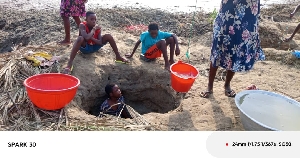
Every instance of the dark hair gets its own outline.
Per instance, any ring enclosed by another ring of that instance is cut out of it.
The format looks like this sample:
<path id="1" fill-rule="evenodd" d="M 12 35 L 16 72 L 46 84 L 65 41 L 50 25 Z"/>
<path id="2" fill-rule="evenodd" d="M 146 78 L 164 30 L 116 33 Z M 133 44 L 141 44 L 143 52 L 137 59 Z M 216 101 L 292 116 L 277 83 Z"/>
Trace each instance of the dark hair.
<path id="1" fill-rule="evenodd" d="M 87 11 L 86 13 L 86 17 L 91 16 L 89 15 L 94 15 L 95 13 L 91 11 Z"/>
<path id="2" fill-rule="evenodd" d="M 113 91 L 113 87 L 117 84 L 107 84 L 105 88 L 105 91 L 108 97 L 109 99 L 110 97 L 110 93 L 114 92 Z"/>
<path id="3" fill-rule="evenodd" d="M 158 24 L 156 23 L 151 23 L 148 25 L 148 29 L 149 31 L 154 30 L 159 30 Z"/>

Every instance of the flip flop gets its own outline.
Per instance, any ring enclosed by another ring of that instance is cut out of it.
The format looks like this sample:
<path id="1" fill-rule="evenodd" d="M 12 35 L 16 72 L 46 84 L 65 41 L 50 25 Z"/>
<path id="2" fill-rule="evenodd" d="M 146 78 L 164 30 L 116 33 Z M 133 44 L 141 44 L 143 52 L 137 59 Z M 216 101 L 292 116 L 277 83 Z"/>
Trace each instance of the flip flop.
<path id="1" fill-rule="evenodd" d="M 205 98 L 209 98 L 210 95 L 213 94 L 213 91 L 205 91 L 200 93 L 200 97 Z"/>
<path id="2" fill-rule="evenodd" d="M 230 91 L 225 90 L 225 95 L 228 97 L 235 97 L 236 95 L 235 91 L 233 90 L 228 90 Z"/>
<path id="3" fill-rule="evenodd" d="M 128 61 L 116 60 L 115 61 L 117 63 L 126 64 L 130 63 Z"/>
<path id="4" fill-rule="evenodd" d="M 155 59 L 150 59 L 145 57 L 144 55 L 140 54 L 140 59 L 141 59 L 146 62 L 151 62 L 157 60 Z"/>

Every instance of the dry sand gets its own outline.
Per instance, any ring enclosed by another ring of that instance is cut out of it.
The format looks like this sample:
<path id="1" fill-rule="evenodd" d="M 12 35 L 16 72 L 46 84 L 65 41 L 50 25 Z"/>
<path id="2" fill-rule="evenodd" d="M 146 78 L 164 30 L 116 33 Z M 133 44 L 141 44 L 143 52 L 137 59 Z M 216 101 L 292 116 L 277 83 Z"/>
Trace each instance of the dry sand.
<path id="1" fill-rule="evenodd" d="M 199 96 L 200 92 L 206 89 L 209 64 L 210 47 L 212 32 L 212 28 L 208 14 L 197 13 L 190 51 L 191 55 L 190 63 L 200 70 L 200 74 L 191 89 L 182 100 L 170 86 L 170 74 L 163 69 L 163 58 L 153 63 L 145 63 L 139 59 L 140 47 L 129 65 L 114 63 L 115 56 L 109 45 L 104 46 L 99 52 L 88 55 L 77 55 L 74 64 L 73 75 L 79 78 L 81 82 L 78 92 L 72 103 L 87 111 L 91 111 L 95 105 L 104 99 L 104 86 L 111 81 L 120 85 L 127 103 L 133 107 L 151 123 L 159 126 L 161 130 L 213 130 L 244 130 L 239 117 L 239 112 L 235 105 L 233 98 L 225 97 L 222 78 L 224 74 L 221 69 L 216 78 L 213 95 L 208 100 Z M 289 36 L 297 25 L 298 14 L 293 20 L 288 19 L 290 13 L 295 7 L 286 5 L 277 5 L 270 9 L 264 9 L 261 16 L 260 29 L 262 44 L 267 60 L 257 63 L 252 71 L 248 73 L 239 73 L 234 76 L 231 87 L 237 92 L 241 91 L 251 84 L 255 84 L 259 89 L 271 91 L 285 95 L 300 102 L 299 66 L 300 60 L 293 57 L 289 50 L 299 49 L 300 35 L 296 35 L 293 41 L 289 43 L 281 43 L 281 38 Z M 69 57 L 71 46 L 61 46 L 54 44 L 63 38 L 64 32 L 58 9 L 43 11 L 32 10 L 28 11 L 22 11 L 11 8 L 0 6 L 0 51 L 3 53 L 12 51 L 12 47 L 21 43 L 25 46 L 34 45 L 40 45 L 53 48 L 50 54 L 63 56 L 60 62 L 64 67 Z M 124 27 L 133 24 L 142 24 L 146 25 L 151 21 L 157 21 L 161 26 L 161 30 L 175 32 L 180 38 L 181 55 L 174 59 L 187 62 L 185 55 L 188 46 L 189 24 L 193 14 L 171 14 L 156 10 L 135 9 L 131 10 L 114 8 L 112 9 L 95 9 L 96 13 L 102 16 L 99 21 L 103 29 L 103 33 L 110 33 L 115 39 L 122 55 L 131 52 L 138 37 L 136 33 L 126 32 Z M 80 119 L 93 118 L 81 111 L 70 108 L 72 116 Z M 77 32 L 74 21 L 72 19 L 72 41 L 76 39 Z M 183 110 L 173 111 L 179 104 L 183 105 Z"/>

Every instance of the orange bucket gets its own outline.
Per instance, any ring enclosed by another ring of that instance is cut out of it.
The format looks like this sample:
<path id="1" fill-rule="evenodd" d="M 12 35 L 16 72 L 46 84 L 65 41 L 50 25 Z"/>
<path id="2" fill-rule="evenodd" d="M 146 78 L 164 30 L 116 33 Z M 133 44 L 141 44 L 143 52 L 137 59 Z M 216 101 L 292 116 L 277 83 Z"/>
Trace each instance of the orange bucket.
<path id="1" fill-rule="evenodd" d="M 80 84 L 80 80 L 77 78 L 73 76 L 65 74 L 55 73 L 47 73 L 43 74 L 40 74 L 32 76 L 28 78 L 24 81 L 24 85 L 26 89 L 29 98 L 34 105 L 42 109 L 47 110 L 57 110 L 62 108 L 66 106 L 75 96 L 78 88 Z"/>
<path id="2" fill-rule="evenodd" d="M 189 91 L 193 84 L 195 80 L 198 76 L 199 75 L 199 71 L 193 66 L 189 64 L 185 63 L 181 62 L 183 61 L 178 61 L 178 62 L 172 65 L 171 64 L 170 70 L 171 68 L 171 85 L 173 89 L 177 92 L 180 92 L 185 93 Z"/>

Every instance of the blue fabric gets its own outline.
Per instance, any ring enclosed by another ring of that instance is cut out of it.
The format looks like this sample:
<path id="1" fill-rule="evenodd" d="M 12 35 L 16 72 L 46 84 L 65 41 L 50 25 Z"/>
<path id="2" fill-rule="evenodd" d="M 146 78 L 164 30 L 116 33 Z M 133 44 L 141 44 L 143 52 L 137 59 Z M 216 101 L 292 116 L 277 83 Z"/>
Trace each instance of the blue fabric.
<path id="1" fill-rule="evenodd" d="M 86 46 L 84 47 L 80 47 L 80 51 L 84 54 L 88 54 L 96 52 L 102 47 L 105 45 L 96 45 L 98 44 L 92 45 L 86 44 Z"/>
<path id="2" fill-rule="evenodd" d="M 258 19 L 260 15 L 260 1 L 238 0 L 228 0 L 222 2 L 220 10 L 214 22 L 213 33 L 213 39 L 210 59 L 214 67 L 219 66 L 231 71 L 238 72 L 247 71 L 252 69 L 255 61 L 260 60 L 265 60 L 265 55 L 261 48 L 260 43 L 258 28 Z"/>
<path id="3" fill-rule="evenodd" d="M 124 98 L 122 95 L 117 102 L 122 104 L 116 105 L 117 106 L 117 110 L 109 109 L 110 108 L 110 104 L 109 106 L 108 101 L 110 99 L 106 99 L 102 104 L 100 107 L 100 111 L 105 113 L 106 114 L 117 116 L 119 116 L 119 114 L 120 114 L 123 107 L 125 106 L 124 102 Z"/>
<path id="4" fill-rule="evenodd" d="M 166 39 L 172 36 L 172 33 L 160 31 L 158 31 L 158 34 L 156 38 L 152 38 L 149 32 L 147 31 L 148 32 L 143 32 L 140 36 L 140 40 L 142 43 L 142 54 L 145 54 L 148 49 L 159 41 L 165 39 Z"/>

